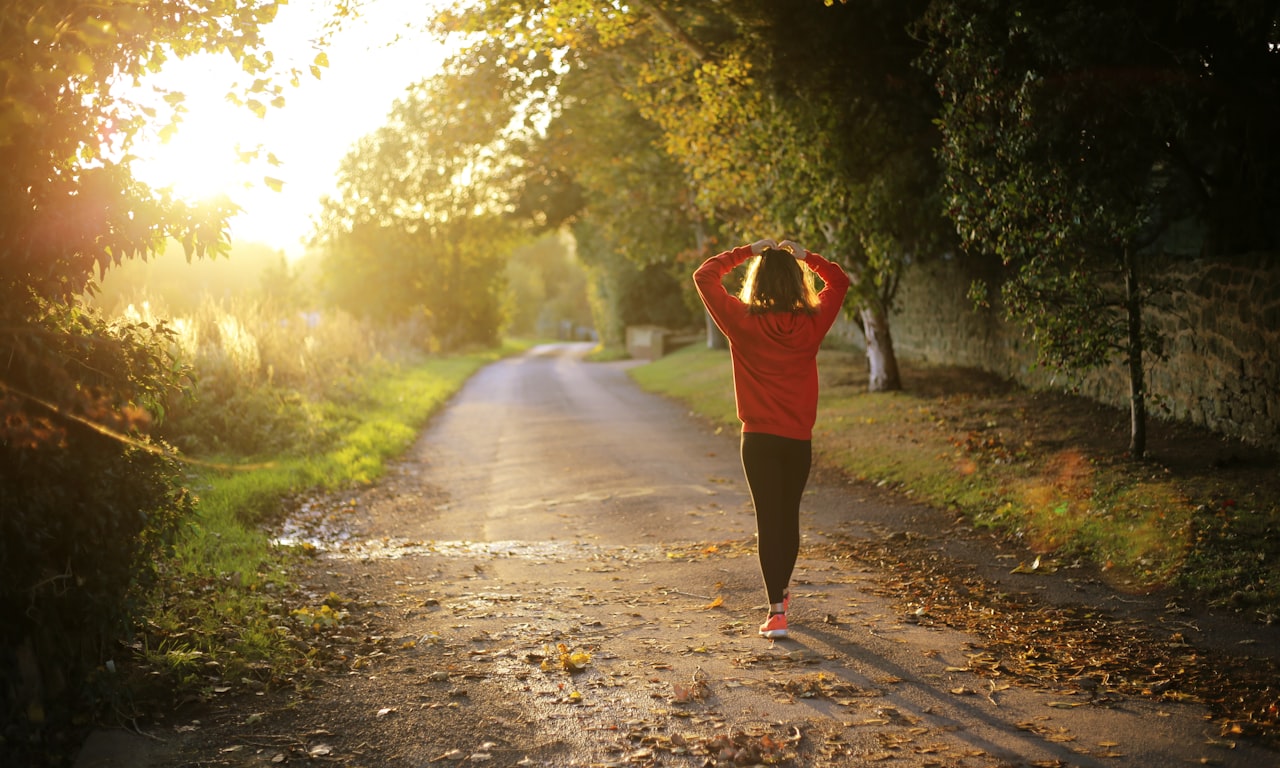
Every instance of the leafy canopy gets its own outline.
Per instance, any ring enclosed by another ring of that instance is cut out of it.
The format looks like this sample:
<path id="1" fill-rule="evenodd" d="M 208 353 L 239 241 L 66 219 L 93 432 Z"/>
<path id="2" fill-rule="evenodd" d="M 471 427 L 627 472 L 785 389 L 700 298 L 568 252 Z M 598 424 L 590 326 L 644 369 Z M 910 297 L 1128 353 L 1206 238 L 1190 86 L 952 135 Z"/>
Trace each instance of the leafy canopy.
<path id="1" fill-rule="evenodd" d="M 940 117 L 948 212 L 967 248 L 996 255 L 1013 271 L 1003 290 L 1006 308 L 1013 317 L 1029 321 L 1044 360 L 1066 369 L 1100 366 L 1129 344 L 1126 298 L 1143 299 L 1162 286 L 1150 275 L 1138 296 L 1122 296 L 1126 255 L 1165 250 L 1174 227 L 1199 231 L 1208 249 L 1266 248 L 1280 242 L 1280 230 L 1269 213 L 1280 200 L 1273 149 L 1279 123 L 1276 32 L 1277 11 L 1246 3 L 1184 2 L 1151 5 L 1092 2 L 1023 3 L 1014 1 L 939 0 L 921 26 L 931 43 L 924 64 L 935 74 L 943 105 Z"/>
<path id="2" fill-rule="evenodd" d="M 393 107 L 386 125 L 360 140 L 340 165 L 338 194 L 324 202 L 323 218 L 316 234 L 326 251 L 325 269 L 334 299 L 346 309 L 386 321 L 425 319 L 431 343 L 449 348 L 471 343 L 494 344 L 502 324 L 503 266 L 506 254 L 520 235 L 510 217 L 516 149 L 525 130 L 518 89 L 510 87 L 510 71 L 486 66 L 487 59 L 471 62 L 455 61 L 440 75 L 412 86 Z"/>

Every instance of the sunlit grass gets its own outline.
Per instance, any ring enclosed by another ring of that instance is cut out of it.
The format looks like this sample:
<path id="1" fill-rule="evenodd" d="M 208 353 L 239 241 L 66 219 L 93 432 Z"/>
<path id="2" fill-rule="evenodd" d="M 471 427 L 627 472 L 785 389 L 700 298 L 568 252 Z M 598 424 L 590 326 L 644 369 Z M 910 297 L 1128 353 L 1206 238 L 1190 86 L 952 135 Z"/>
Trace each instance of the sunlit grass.
<path id="1" fill-rule="evenodd" d="M 1062 564 L 1088 562 L 1126 588 L 1148 589 L 1176 582 L 1212 599 L 1263 606 L 1264 612 L 1280 605 L 1274 561 L 1271 528 L 1280 517 L 1274 499 L 1238 503 L 1256 511 L 1253 515 L 1207 515 L 1204 499 L 1244 495 L 1223 484 L 1187 479 L 1112 455 L 1090 455 L 1066 434 L 1035 442 L 1017 436 L 1025 431 L 1012 414 L 1034 407 L 1027 393 L 925 397 L 909 392 L 867 393 L 862 372 L 842 370 L 851 358 L 847 353 L 825 352 L 819 361 L 825 383 L 814 439 L 815 454 L 826 463 L 863 482 L 900 491 L 916 501 L 957 512 L 977 526 L 995 529 L 1024 542 L 1029 557 L 1046 554 Z M 634 379 L 647 389 L 680 399 L 697 413 L 722 426 L 736 427 L 729 353 L 693 347 L 632 370 Z M 1246 542 L 1244 529 L 1261 534 Z M 1001 412 L 1001 423 L 982 414 Z"/>
<path id="2" fill-rule="evenodd" d="M 479 367 L 521 347 L 514 345 L 498 350 L 428 360 L 405 368 L 380 368 L 370 377 L 348 382 L 342 402 L 331 402 L 319 410 L 341 433 L 334 442 L 313 452 L 300 447 L 277 459 L 262 462 L 262 456 L 233 469 L 218 468 L 212 464 L 233 465 L 239 460 L 233 456 L 213 456 L 198 467 L 191 481 L 199 496 L 198 513 L 185 528 L 164 570 L 167 577 L 153 599 L 143 655 L 149 665 L 181 688 L 196 685 L 185 661 L 198 654 L 217 662 L 221 677 L 234 679 L 249 665 L 262 662 L 275 667 L 307 663 L 291 647 L 286 617 L 291 606 L 280 603 L 291 586 L 288 566 L 293 551 L 274 546 L 266 525 L 280 514 L 282 498 L 314 490 L 331 490 L 372 482 L 382 475 L 387 461 L 405 452 L 423 426 Z"/>
<path id="3" fill-rule="evenodd" d="M 659 360 L 631 369 L 629 374 L 644 388 L 669 395 L 685 402 L 699 415 L 725 427 L 737 424 L 733 393 L 729 353 L 695 346 L 684 348 Z"/>
<path id="4" fill-rule="evenodd" d="M 255 538 L 256 531 L 244 535 L 240 529 L 260 524 L 278 509 L 281 497 L 309 490 L 328 490 L 371 482 L 381 475 L 387 459 L 404 453 L 429 417 L 436 412 L 479 367 L 498 358 L 499 351 L 433 359 L 401 371 L 379 375 L 366 383 L 363 396 L 328 410 L 329 416 L 347 429 L 330 450 L 264 463 L 251 463 L 240 469 L 202 471 L 196 485 L 200 490 L 200 523 L 214 529 L 220 545 L 208 547 L 216 552 L 235 553 L 243 536 Z M 218 555 L 224 564 L 246 565 L 234 554 Z M 224 457 L 228 465 L 235 460 Z"/>
<path id="5" fill-rule="evenodd" d="M 630 359 L 630 356 L 624 348 L 620 346 L 606 346 L 602 344 L 598 344 L 583 358 L 589 362 L 611 362 Z"/>

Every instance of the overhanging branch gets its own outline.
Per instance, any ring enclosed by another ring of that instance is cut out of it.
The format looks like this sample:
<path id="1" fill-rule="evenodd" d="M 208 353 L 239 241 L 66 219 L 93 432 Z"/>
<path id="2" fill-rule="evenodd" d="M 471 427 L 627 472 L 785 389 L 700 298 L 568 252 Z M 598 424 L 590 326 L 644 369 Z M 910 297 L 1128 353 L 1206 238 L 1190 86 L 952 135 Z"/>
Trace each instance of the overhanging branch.
<path id="1" fill-rule="evenodd" d="M 701 63 L 708 63 L 712 58 L 709 52 L 699 43 L 690 36 L 662 9 L 655 4 L 646 0 L 633 0 L 633 4 L 650 15 L 658 26 Z"/>

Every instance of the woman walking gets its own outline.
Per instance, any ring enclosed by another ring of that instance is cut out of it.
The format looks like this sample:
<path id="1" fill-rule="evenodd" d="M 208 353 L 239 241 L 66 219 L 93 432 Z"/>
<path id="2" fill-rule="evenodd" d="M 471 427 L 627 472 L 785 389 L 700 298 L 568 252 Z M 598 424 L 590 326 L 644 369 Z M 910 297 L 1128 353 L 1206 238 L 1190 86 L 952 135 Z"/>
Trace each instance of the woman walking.
<path id="1" fill-rule="evenodd" d="M 769 604 L 769 616 L 758 632 L 770 639 L 787 636 L 788 587 L 799 551 L 799 507 L 810 469 L 812 431 L 816 418 L 818 383 L 816 356 L 821 342 L 834 322 L 851 281 L 840 266 L 789 241 L 762 240 L 718 254 L 704 262 L 694 273 L 694 281 L 705 307 L 730 344 L 737 414 L 742 423 L 741 459 L 756 515 L 759 560 Z M 754 256 L 738 297 L 730 294 L 721 282 L 725 275 Z M 814 273 L 825 283 L 821 293 L 815 292 Z"/>

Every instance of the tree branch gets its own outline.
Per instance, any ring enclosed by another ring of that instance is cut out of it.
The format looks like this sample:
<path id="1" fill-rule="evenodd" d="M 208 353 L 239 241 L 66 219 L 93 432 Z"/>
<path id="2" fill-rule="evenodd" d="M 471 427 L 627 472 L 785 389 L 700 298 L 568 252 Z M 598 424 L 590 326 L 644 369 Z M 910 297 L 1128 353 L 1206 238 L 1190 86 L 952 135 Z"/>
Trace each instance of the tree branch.
<path id="1" fill-rule="evenodd" d="M 684 48 L 700 62 L 705 64 L 712 60 L 712 56 L 704 47 L 685 32 L 679 26 L 672 17 L 655 4 L 646 0 L 634 0 L 634 5 L 648 13 L 659 27 Z"/>

